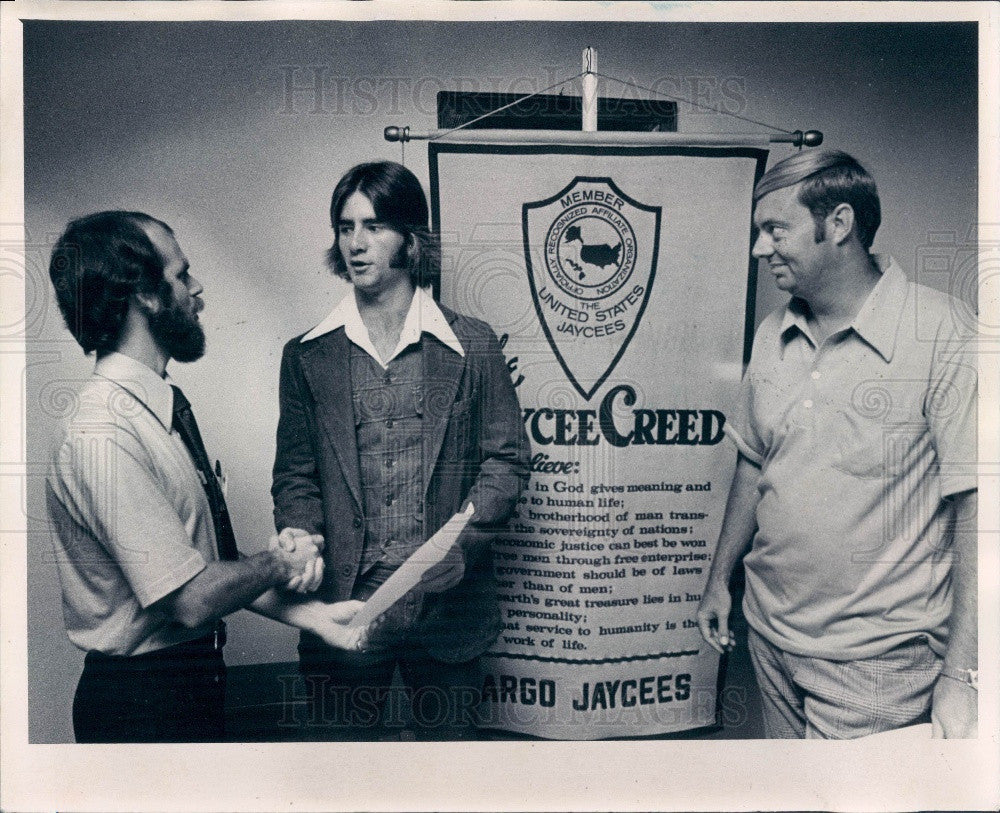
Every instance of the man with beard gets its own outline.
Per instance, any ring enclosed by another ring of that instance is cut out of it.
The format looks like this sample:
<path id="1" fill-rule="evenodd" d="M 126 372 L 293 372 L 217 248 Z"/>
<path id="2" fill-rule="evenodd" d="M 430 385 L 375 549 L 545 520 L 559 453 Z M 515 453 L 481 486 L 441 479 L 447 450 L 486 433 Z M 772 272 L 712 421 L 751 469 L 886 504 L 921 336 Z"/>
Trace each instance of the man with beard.
<path id="1" fill-rule="evenodd" d="M 86 353 L 96 352 L 95 373 L 79 393 L 78 406 L 55 453 L 47 485 L 47 504 L 57 532 L 56 549 L 67 634 L 87 654 L 73 704 L 74 731 L 79 742 L 217 741 L 224 738 L 224 615 L 246 606 L 312 632 L 333 647 L 359 647 L 359 636 L 344 626 L 361 603 L 284 602 L 275 587 L 305 593 L 315 590 L 323 576 L 322 537 L 291 529 L 271 539 L 267 551 L 240 557 L 225 502 L 186 397 L 165 375 L 169 360 L 196 361 L 205 351 L 205 336 L 198 320 L 202 290 L 168 225 L 139 212 L 98 212 L 70 223 L 54 248 L 49 272 L 68 328 Z"/>

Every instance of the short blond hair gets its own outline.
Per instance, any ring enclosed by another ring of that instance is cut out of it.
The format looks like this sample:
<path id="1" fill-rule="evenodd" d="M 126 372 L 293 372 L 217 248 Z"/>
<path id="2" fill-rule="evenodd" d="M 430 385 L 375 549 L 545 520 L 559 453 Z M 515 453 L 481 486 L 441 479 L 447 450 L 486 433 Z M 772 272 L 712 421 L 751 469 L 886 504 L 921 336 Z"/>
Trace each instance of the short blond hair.
<path id="1" fill-rule="evenodd" d="M 876 184 L 869 172 L 853 157 L 845 152 L 833 150 L 803 150 L 777 163 L 762 176 L 755 187 L 753 197 L 755 203 L 768 194 L 779 189 L 802 183 L 797 200 L 809 209 L 816 223 L 817 243 L 824 238 L 824 219 L 841 203 L 846 203 L 853 208 L 859 241 L 866 250 L 870 249 L 881 222 L 881 209 Z"/>

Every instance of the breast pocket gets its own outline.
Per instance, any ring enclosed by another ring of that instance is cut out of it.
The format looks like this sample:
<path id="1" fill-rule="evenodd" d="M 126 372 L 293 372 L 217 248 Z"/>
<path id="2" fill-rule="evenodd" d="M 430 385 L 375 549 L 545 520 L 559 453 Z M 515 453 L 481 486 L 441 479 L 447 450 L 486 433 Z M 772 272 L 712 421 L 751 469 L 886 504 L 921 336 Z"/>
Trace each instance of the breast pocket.
<path id="1" fill-rule="evenodd" d="M 830 453 L 830 462 L 833 468 L 856 477 L 866 479 L 894 478 L 903 470 L 917 440 L 912 429 L 876 419 L 871 419 L 849 411 L 838 411 L 830 417 L 831 426 L 827 427 L 827 442 Z"/>

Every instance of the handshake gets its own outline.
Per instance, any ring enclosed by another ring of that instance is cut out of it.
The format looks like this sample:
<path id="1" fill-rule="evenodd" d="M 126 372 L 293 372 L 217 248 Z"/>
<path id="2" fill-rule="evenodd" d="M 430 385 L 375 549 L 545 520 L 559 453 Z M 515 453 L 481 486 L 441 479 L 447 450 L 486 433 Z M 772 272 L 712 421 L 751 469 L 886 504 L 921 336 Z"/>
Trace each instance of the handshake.
<path id="1" fill-rule="evenodd" d="M 373 634 L 385 624 L 381 618 L 368 625 L 353 625 L 352 620 L 365 603 L 355 600 L 327 603 L 313 599 L 291 601 L 280 598 L 272 592 L 263 609 L 265 615 L 316 634 L 329 645 L 343 650 L 364 651 L 369 649 Z M 286 528 L 270 538 L 268 548 L 275 560 L 282 569 L 282 577 L 284 591 L 302 594 L 313 592 L 321 585 L 324 572 L 324 561 L 321 555 L 324 548 L 324 540 L 322 536 L 293 528 Z"/>
<path id="2" fill-rule="evenodd" d="M 426 593 L 444 592 L 460 582 L 465 574 L 465 556 L 459 537 L 475 510 L 470 504 L 465 510 L 456 515 L 402 565 L 372 597 L 370 608 L 354 621 L 365 603 L 357 600 L 343 601 L 331 604 L 313 600 L 303 602 L 274 599 L 284 605 L 282 620 L 318 635 L 329 645 L 344 649 L 363 650 L 378 648 L 400 632 L 401 617 L 388 611 L 395 601 L 411 590 Z M 298 528 L 284 528 L 279 534 L 270 536 L 268 549 L 280 567 L 279 584 L 287 592 L 305 594 L 316 591 L 322 583 L 324 572 L 323 552 L 325 545 L 323 537 Z"/>
<path id="3" fill-rule="evenodd" d="M 315 591 L 321 584 L 324 572 L 324 561 L 321 555 L 325 545 L 324 537 L 296 528 L 286 528 L 276 535 L 272 535 L 269 541 L 268 548 L 284 571 L 284 577 L 288 582 L 283 586 L 287 590 L 303 594 Z"/>

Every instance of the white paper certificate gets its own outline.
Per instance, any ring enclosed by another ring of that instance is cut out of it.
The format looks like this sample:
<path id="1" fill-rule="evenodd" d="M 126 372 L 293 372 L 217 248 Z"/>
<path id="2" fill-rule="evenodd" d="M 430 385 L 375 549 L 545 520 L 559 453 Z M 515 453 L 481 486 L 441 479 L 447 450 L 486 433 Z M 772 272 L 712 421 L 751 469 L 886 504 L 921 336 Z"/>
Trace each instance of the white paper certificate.
<path id="1" fill-rule="evenodd" d="M 457 513 L 450 519 L 427 541 L 408 558 L 367 601 L 351 622 L 352 627 L 368 625 L 417 585 L 426 571 L 441 561 L 453 545 L 474 513 L 474 506 L 470 503 L 464 512 Z"/>

